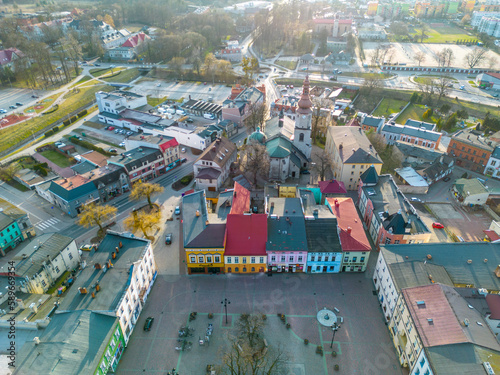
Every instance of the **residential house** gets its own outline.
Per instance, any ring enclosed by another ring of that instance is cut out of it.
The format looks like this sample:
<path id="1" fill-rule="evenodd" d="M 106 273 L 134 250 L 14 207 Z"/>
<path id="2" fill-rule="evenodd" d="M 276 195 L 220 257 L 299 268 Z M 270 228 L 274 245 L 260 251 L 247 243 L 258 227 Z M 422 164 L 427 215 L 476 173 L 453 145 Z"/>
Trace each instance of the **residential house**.
<path id="1" fill-rule="evenodd" d="M 93 183 L 98 191 L 100 202 L 104 203 L 112 199 L 117 196 L 129 191 L 130 187 L 129 175 L 123 167 L 113 164 L 107 164 L 109 165 L 92 170 L 81 175 L 82 177 L 87 179 Z"/>
<path id="2" fill-rule="evenodd" d="M 325 149 L 329 156 L 331 161 L 333 174 L 335 179 L 343 183 L 347 190 L 355 190 L 358 188 L 361 174 L 373 165 L 378 173 L 380 173 L 383 162 L 362 130 L 358 127 L 338 126 L 334 127 L 329 127 L 326 139 L 326 145 Z"/>
<path id="3" fill-rule="evenodd" d="M 31 374 L 36 368 L 36 373 L 41 374 L 68 375 L 102 375 L 115 372 L 118 364 L 125 348 L 125 343 L 122 331 L 117 317 L 103 314 L 84 309 L 53 315 L 50 324 L 33 341 L 25 343 L 18 351 L 16 361 L 16 367 L 14 374 L 18 375 Z"/>
<path id="4" fill-rule="evenodd" d="M 237 151 L 236 145 L 224 137 L 216 139 L 210 146 L 206 148 L 193 164 L 194 172 L 194 177 L 196 180 L 197 189 L 206 189 L 210 191 L 218 191 L 220 187 L 229 176 L 231 164 L 236 161 Z"/>
<path id="5" fill-rule="evenodd" d="M 127 151 L 141 147 L 147 147 L 157 149 L 162 152 L 165 162 L 164 166 L 160 166 L 160 169 L 166 172 L 176 167 L 181 164 L 180 159 L 180 148 L 179 144 L 175 138 L 165 136 L 143 135 L 135 135 L 127 138 L 124 142 Z"/>
<path id="6" fill-rule="evenodd" d="M 363 225 L 358 215 L 355 205 L 351 198 L 345 198 L 339 197 L 337 198 L 327 198 L 326 203 L 337 220 L 338 230 L 343 257 L 341 267 L 341 272 L 364 272 L 367 266 L 370 254 L 371 248 L 370 242 L 366 236 Z"/>
<path id="7" fill-rule="evenodd" d="M 124 48 L 128 48 L 130 52 L 129 51 L 129 56 L 131 52 L 134 59 L 140 52 L 141 48 L 144 48 L 144 46 L 151 38 L 146 34 L 142 32 L 140 32 L 133 36 L 131 36 L 119 47 Z"/>
<path id="8" fill-rule="evenodd" d="M 59 176 L 49 170 L 47 176 L 41 176 L 37 174 L 34 170 L 27 168 L 19 170 L 14 175 L 13 179 L 31 190 L 37 190 L 38 186 L 43 184 L 50 183 L 51 180 L 59 178 Z"/>
<path id="9" fill-rule="evenodd" d="M 110 58 L 116 60 L 131 60 L 135 58 L 136 54 L 136 53 L 133 48 L 120 46 L 118 46 L 110 49 L 109 49 L 107 53 Z"/>
<path id="10" fill-rule="evenodd" d="M 483 172 L 496 145 L 493 141 L 487 139 L 480 135 L 476 134 L 474 130 L 467 131 L 465 130 L 461 130 L 452 135 L 447 150 L 448 155 L 453 156 L 456 161 L 456 165 L 474 171 L 481 173 Z"/>
<path id="11" fill-rule="evenodd" d="M 148 147 L 138 147 L 127 151 L 119 155 L 114 156 L 108 159 L 108 164 L 113 164 L 118 166 L 124 168 L 128 176 L 131 185 L 137 182 L 144 182 L 149 181 L 165 173 L 165 161 L 163 153 L 160 149 Z"/>
<path id="12" fill-rule="evenodd" d="M 226 221 L 229 214 L 246 214 L 250 213 L 250 191 L 248 190 L 239 183 L 235 181 L 233 189 L 227 189 L 223 192 L 220 193 L 217 201 L 216 212 L 218 219 L 222 222 Z"/>
<path id="13" fill-rule="evenodd" d="M 96 312 L 118 318 L 123 335 L 126 346 L 127 345 L 146 302 L 157 275 L 157 269 L 153 251 L 150 241 L 127 233 L 120 233 L 108 230 L 106 235 L 99 245 L 98 251 L 92 250 L 91 255 L 88 259 L 89 264 L 81 271 L 59 306 L 56 314 L 64 314 L 71 311 L 84 310 Z"/>
<path id="14" fill-rule="evenodd" d="M 376 267 L 373 274 L 373 280 L 377 295 L 387 323 L 391 321 L 397 302 L 403 289 L 439 283 L 452 286 L 454 285 L 444 266 L 421 260 L 414 260 L 406 262 L 399 262 L 398 258 L 387 252 L 386 248 L 382 247 L 377 260 Z"/>
<path id="15" fill-rule="evenodd" d="M 302 201 L 304 211 L 306 235 L 308 248 L 307 261 L 307 273 L 340 273 L 343 255 L 339 237 L 339 229 L 337 225 L 337 220 L 328 207 L 324 205 L 316 205 L 313 193 L 309 190 L 300 189 L 300 197 Z"/>
<path id="16" fill-rule="evenodd" d="M 229 120 L 224 120 L 218 123 L 219 128 L 220 126 L 226 133 L 228 139 L 229 137 L 229 139 L 238 134 L 239 129 L 237 125 L 233 121 Z"/>
<path id="17" fill-rule="evenodd" d="M 0 66 L 3 70 L 7 68 L 13 71 L 15 71 L 16 63 L 17 65 L 16 61 L 22 60 L 27 56 L 17 48 L 9 48 L 7 49 L 0 50 Z"/>
<path id="18" fill-rule="evenodd" d="M 383 125 L 385 121 L 385 117 L 364 116 L 361 122 L 361 128 L 366 131 L 370 131 L 371 130 L 375 132 L 379 132 L 378 131 Z"/>
<path id="19" fill-rule="evenodd" d="M 438 149 L 442 134 L 438 132 L 428 130 L 424 127 L 418 128 L 408 125 L 386 124 L 381 128 L 380 133 L 386 140 L 389 145 L 393 145 L 396 141 L 400 141 L 422 146 L 432 149 Z"/>
<path id="20" fill-rule="evenodd" d="M 498 146 L 497 145 L 489 158 L 483 173 L 487 175 L 490 175 L 495 178 L 500 178 L 500 147 Z"/>
<path id="21" fill-rule="evenodd" d="M 494 367 L 497 372 L 500 364 L 500 346 L 486 322 L 478 310 L 471 308 L 467 301 L 456 291 L 452 287 L 440 284 L 433 284 L 404 289 L 398 299 L 394 315 L 389 324 L 389 330 L 401 365 L 409 370 L 412 375 L 421 374 L 448 374 L 452 373 L 471 374 L 489 373 L 485 369 Z"/>
<path id="22" fill-rule="evenodd" d="M 364 222 L 375 245 L 384 244 L 415 243 L 425 243 L 429 241 L 432 234 L 409 201 L 397 186 L 391 175 L 380 175 L 373 179 L 374 167 L 369 170 L 361 178 L 361 182 L 358 191 L 358 206 Z"/>
<path id="23" fill-rule="evenodd" d="M 267 230 L 268 236 L 266 246 L 268 269 L 274 272 L 305 272 L 306 268 L 308 251 L 307 238 L 303 213 L 300 198 L 270 198 L 266 197 L 265 204 L 265 211 L 268 216 L 267 223 L 268 228 Z"/>
<path id="24" fill-rule="evenodd" d="M 435 162 L 443 153 L 435 149 L 430 149 L 426 147 L 405 142 L 396 141 L 394 144 L 404 156 L 403 165 L 412 167 L 417 169 L 421 166 L 429 165 Z"/>
<path id="25" fill-rule="evenodd" d="M 215 53 L 215 57 L 218 58 L 230 61 L 231 62 L 241 62 L 242 60 L 242 48 L 239 44 L 237 40 L 233 40 L 227 42 L 225 47 Z"/>
<path id="26" fill-rule="evenodd" d="M 478 205 L 485 205 L 487 200 L 489 196 L 489 192 L 487 188 L 476 178 L 468 179 L 462 178 L 456 180 L 452 188 L 452 192 L 456 199 L 463 205 L 471 206 Z"/>
<path id="27" fill-rule="evenodd" d="M 419 128 L 424 129 L 430 131 L 435 131 L 436 125 L 437 124 L 425 122 L 411 119 L 407 119 L 404 125 L 405 126 L 410 126 L 418 129 Z"/>
<path id="28" fill-rule="evenodd" d="M 107 163 L 108 157 L 107 157 L 96 151 L 92 150 L 90 151 L 89 151 L 79 155 L 81 162 L 85 161 L 93 165 L 95 167 L 93 168 L 103 167 L 107 165 Z"/>
<path id="29" fill-rule="evenodd" d="M 199 273 L 219 273 L 224 271 L 224 249 L 226 228 L 226 224 L 216 223 L 210 223 L 208 215 L 207 203 L 204 189 L 190 194 L 184 195 L 182 199 L 183 217 L 183 244 L 186 256 L 186 263 L 188 270 L 188 274 Z"/>
<path id="30" fill-rule="evenodd" d="M 425 180 L 429 185 L 439 181 L 445 177 L 451 175 L 454 169 L 455 161 L 453 157 L 443 154 L 429 165 L 421 169 L 416 170 Z"/>
<path id="31" fill-rule="evenodd" d="M 34 228 L 27 213 L 18 207 L 3 199 L 0 199 L 0 227 L 3 229 L 0 229 L 0 253 L 5 256 L 6 249 L 13 248 L 18 244 L 27 239 L 34 237 L 36 233 Z"/>
<path id="32" fill-rule="evenodd" d="M 50 185 L 47 192 L 51 197 L 51 202 L 71 217 L 75 217 L 81 213 L 83 204 L 88 204 L 92 202 L 99 201 L 100 198 L 99 193 L 95 185 L 89 179 L 80 175 L 76 175 L 71 177 L 58 180 L 51 181 Z"/>
<path id="33" fill-rule="evenodd" d="M 234 99 L 228 99 L 223 102 L 222 107 L 222 120 L 231 120 L 239 126 L 242 126 L 249 115 L 253 107 L 257 106 L 265 102 L 265 95 L 258 88 L 252 87 L 247 87 Z"/>
<path id="34" fill-rule="evenodd" d="M 267 215 L 263 214 L 254 214 L 247 213 L 243 214 L 229 214 L 227 218 L 224 255 L 225 273 L 258 273 L 267 272 L 267 256 L 266 252 L 267 230 Z"/>
<path id="35" fill-rule="evenodd" d="M 79 251 L 73 238 L 56 233 L 47 233 L 37 237 L 36 246 L 26 245 L 23 249 L 23 254 L 22 259 L 15 262 L 15 273 L 20 290 L 25 293 L 31 293 L 42 294 L 52 287 L 65 272 L 70 271 L 78 267 L 80 260 Z"/>
<path id="36" fill-rule="evenodd" d="M 332 180 L 320 181 L 318 183 L 321 194 L 321 204 L 325 203 L 326 198 L 340 196 L 347 194 L 347 191 L 343 183 L 334 179 L 330 179 Z"/>

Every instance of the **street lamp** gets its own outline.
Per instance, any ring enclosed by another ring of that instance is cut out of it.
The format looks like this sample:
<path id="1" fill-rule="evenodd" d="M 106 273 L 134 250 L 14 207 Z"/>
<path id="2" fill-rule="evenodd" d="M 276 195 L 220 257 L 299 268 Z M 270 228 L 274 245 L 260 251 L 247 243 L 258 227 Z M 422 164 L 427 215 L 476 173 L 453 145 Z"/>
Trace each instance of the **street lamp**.
<path id="1" fill-rule="evenodd" d="M 230 301 L 226 298 L 225 297 L 223 301 L 221 301 L 221 304 L 223 304 L 225 309 L 226 323 L 226 324 L 228 323 L 227 312 L 227 305 L 231 304 L 230 303 Z"/>
<path id="2" fill-rule="evenodd" d="M 335 336 L 336 331 L 342 326 L 338 325 L 337 325 L 336 321 L 332 326 L 333 333 L 331 345 L 330 347 L 333 348 L 333 344 Z"/>

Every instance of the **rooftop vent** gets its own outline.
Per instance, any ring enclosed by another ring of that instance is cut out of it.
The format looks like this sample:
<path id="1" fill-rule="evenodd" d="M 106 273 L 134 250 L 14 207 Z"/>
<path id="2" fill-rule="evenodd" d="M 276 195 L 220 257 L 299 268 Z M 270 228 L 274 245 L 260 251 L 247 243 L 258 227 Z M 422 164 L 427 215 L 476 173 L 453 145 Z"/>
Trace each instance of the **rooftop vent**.
<path id="1" fill-rule="evenodd" d="M 416 301 L 417 306 L 425 306 L 425 301 L 423 300 L 418 300 L 420 301 Z"/>
<path id="2" fill-rule="evenodd" d="M 429 324 L 433 324 L 433 319 L 431 318 L 427 318 L 427 320 Z"/>

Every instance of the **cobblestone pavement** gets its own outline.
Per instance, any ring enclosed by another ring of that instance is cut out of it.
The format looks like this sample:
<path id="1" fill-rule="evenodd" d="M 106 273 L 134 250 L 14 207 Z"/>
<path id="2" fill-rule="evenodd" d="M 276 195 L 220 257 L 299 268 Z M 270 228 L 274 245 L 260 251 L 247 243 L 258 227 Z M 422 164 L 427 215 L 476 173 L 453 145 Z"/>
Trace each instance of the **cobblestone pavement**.
<path id="1" fill-rule="evenodd" d="M 338 363 L 343 374 L 407 374 L 400 367 L 376 297 L 373 293 L 370 268 L 365 274 L 348 274 L 310 275 L 304 274 L 246 275 L 221 275 L 179 276 L 159 275 L 118 368 L 117 374 L 163 374 L 175 367 L 181 375 L 205 374 L 206 364 L 219 364 L 219 356 L 227 339 L 227 334 L 234 334 L 234 325 L 240 314 L 252 312 L 268 315 L 264 333 L 270 347 L 281 347 L 290 355 L 287 375 L 320 374 L 335 374 L 334 365 Z M 315 314 L 324 307 L 340 309 L 338 315 L 345 319 L 335 336 L 335 341 L 331 350 L 332 329 L 319 325 Z M 178 329 L 186 323 L 196 330 L 190 340 L 193 344 L 191 351 L 179 352 L 175 350 Z M 213 323 L 214 329 L 209 346 L 200 346 L 197 339 L 205 333 L 208 323 Z M 152 330 L 145 333 L 142 328 L 145 320 L 149 315 L 155 318 Z M 228 308 L 228 325 L 225 324 L 224 309 L 221 302 L 225 297 L 231 302 Z M 284 313 L 292 327 L 288 330 L 278 317 L 278 313 Z M 197 312 L 197 319 L 188 323 L 189 312 Z M 317 345 L 323 345 L 324 356 L 315 353 Z M 373 252 L 370 264 L 374 262 L 377 254 Z M 335 358 L 330 354 L 334 349 L 338 354 Z M 310 343 L 306 347 L 303 340 L 307 338 Z M 208 318 L 209 312 L 214 314 L 213 320 Z"/>

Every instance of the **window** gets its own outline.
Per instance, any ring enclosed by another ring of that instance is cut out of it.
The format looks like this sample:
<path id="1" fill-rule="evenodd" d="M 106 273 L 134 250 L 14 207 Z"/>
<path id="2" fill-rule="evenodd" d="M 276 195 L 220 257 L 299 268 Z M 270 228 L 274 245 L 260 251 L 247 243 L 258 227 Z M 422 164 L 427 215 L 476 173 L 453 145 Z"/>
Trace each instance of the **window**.
<path id="1" fill-rule="evenodd" d="M 348 262 L 349 260 L 348 256 L 347 258 L 346 256 L 344 259 L 344 262 Z"/>
<path id="2" fill-rule="evenodd" d="M 360 260 L 360 262 L 364 262 L 365 261 L 365 257 L 361 257 Z"/>
<path id="3" fill-rule="evenodd" d="M 259 259 L 259 263 L 262 263 L 260 264 L 264 263 L 264 257 L 260 257 Z"/>
<path id="4" fill-rule="evenodd" d="M 420 362 L 420 366 L 423 367 L 425 364 L 426 363 L 425 358 L 422 358 Z"/>
<path id="5" fill-rule="evenodd" d="M 355 165 L 352 165 L 352 169 L 356 168 L 355 167 Z"/>
<path id="6" fill-rule="evenodd" d="M 251 263 L 255 263 L 255 257 L 251 257 Z"/>
<path id="7" fill-rule="evenodd" d="M 390 244 L 391 243 L 391 239 L 390 238 L 386 238 L 385 243 L 386 244 Z"/>
<path id="8" fill-rule="evenodd" d="M 41 283 L 44 288 L 46 285 L 46 284 L 45 280 L 42 279 Z"/>
<path id="9" fill-rule="evenodd" d="M 289 262 L 293 262 L 294 261 L 294 257 L 293 256 L 289 256 Z"/>
<path id="10" fill-rule="evenodd" d="M 491 162 L 491 166 L 495 166 L 496 162 L 497 161 L 492 160 Z"/>
<path id="11" fill-rule="evenodd" d="M 69 252 L 68 256 L 71 261 L 73 258 L 72 254 L 70 253 Z"/>
<path id="12" fill-rule="evenodd" d="M 303 257 L 302 256 L 298 256 L 298 260 L 296 261 L 301 262 L 303 261 Z"/>
<path id="13" fill-rule="evenodd" d="M 247 263 L 247 257 L 243 257 L 242 259 L 242 263 L 245 264 Z"/>
<path id="14" fill-rule="evenodd" d="M 235 272 L 239 272 L 239 267 L 235 267 Z"/>
<path id="15" fill-rule="evenodd" d="M 59 267 L 57 266 L 56 265 L 55 270 L 58 274 L 60 271 Z"/>
<path id="16" fill-rule="evenodd" d="M 274 262 L 276 261 L 276 256 L 271 256 L 271 261 Z"/>
<path id="17" fill-rule="evenodd" d="M 314 255 L 312 256 L 311 257 L 311 261 L 314 261 L 312 262 L 316 261 L 316 257 Z"/>
<path id="18" fill-rule="evenodd" d="M 200 263 L 204 263 L 204 257 L 205 256 L 201 255 L 199 256 L 198 257 L 198 262 Z"/>
<path id="19" fill-rule="evenodd" d="M 196 263 L 196 257 L 195 256 L 191 256 L 190 259 L 190 263 Z"/>
<path id="20" fill-rule="evenodd" d="M 215 259 L 214 262 L 216 263 L 220 263 L 220 256 L 219 255 L 215 255 L 214 258 Z"/>
<path id="21" fill-rule="evenodd" d="M 211 255 L 207 255 L 206 257 L 207 261 L 207 263 L 212 263 L 212 256 Z"/>
<path id="22" fill-rule="evenodd" d="M 484 159 L 486 157 L 486 153 L 483 153 L 482 156 Z"/>
<path id="23" fill-rule="evenodd" d="M 399 240 L 395 240 L 394 243 L 395 244 L 399 244 L 400 241 Z"/>
<path id="24" fill-rule="evenodd" d="M 304 133 L 300 133 L 299 136 L 299 142 L 303 142 L 304 140 Z"/>
<path id="25" fill-rule="evenodd" d="M 286 261 L 286 257 L 284 256 L 285 255 L 281 256 L 281 261 L 284 262 Z"/>
<path id="26" fill-rule="evenodd" d="M 317 266 L 316 269 L 317 273 L 318 272 L 321 270 L 321 266 Z"/>
<path id="27" fill-rule="evenodd" d="M 356 262 L 357 261 L 357 257 L 353 257 L 352 260 L 352 262 Z"/>
<path id="28" fill-rule="evenodd" d="M 354 175 L 354 171 L 353 172 L 352 170 L 351 175 Z"/>
<path id="29" fill-rule="evenodd" d="M 234 263 L 237 264 L 239 263 L 239 258 L 240 257 L 236 256 L 234 258 Z"/>

